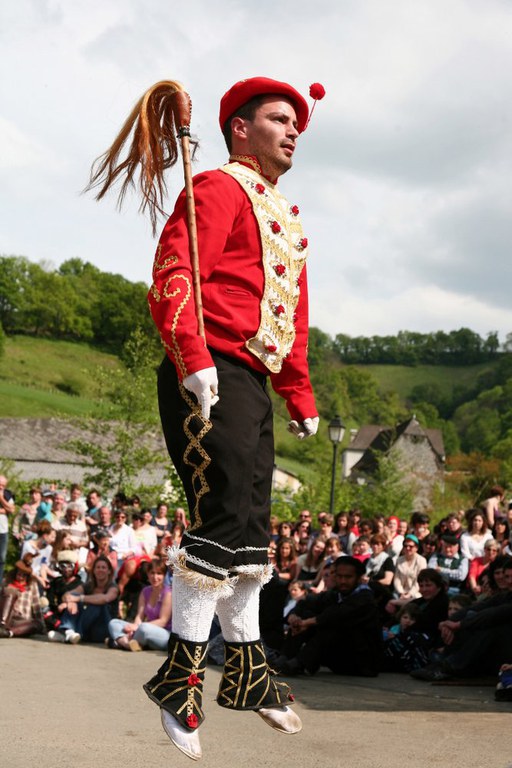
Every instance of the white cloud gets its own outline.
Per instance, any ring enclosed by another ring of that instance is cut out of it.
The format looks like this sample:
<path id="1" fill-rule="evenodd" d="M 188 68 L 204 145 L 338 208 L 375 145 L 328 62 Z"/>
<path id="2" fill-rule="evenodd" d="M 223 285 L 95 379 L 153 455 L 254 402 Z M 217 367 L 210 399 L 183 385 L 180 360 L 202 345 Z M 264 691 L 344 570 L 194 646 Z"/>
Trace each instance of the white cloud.
<path id="1" fill-rule="evenodd" d="M 288 80 L 305 92 L 311 81 L 324 81 L 328 95 L 317 107 L 310 129 L 301 139 L 293 172 L 281 182 L 284 193 L 300 204 L 312 249 L 310 268 L 312 322 L 329 333 L 373 334 L 408 329 L 424 331 L 468 326 L 482 333 L 498 328 L 503 338 L 512 328 L 512 310 L 508 310 L 512 147 L 512 6 L 503 0 L 387 0 L 320 0 L 313 6 L 305 0 L 262 0 L 255 6 L 239 0 L 192 0 L 185 5 L 162 0 L 88 0 L 17 0 L 0 10 L 5 78 L 0 86 L 0 136 L 4 150 L 0 170 L 0 199 L 3 215 L 0 251 L 57 262 L 74 255 L 131 278 L 149 280 L 154 244 L 133 200 L 120 216 L 112 198 L 99 205 L 78 194 L 86 183 L 90 162 L 108 146 L 143 89 L 160 79 L 179 79 L 189 88 L 193 103 L 193 129 L 202 139 L 197 169 L 219 165 L 225 157 L 217 122 L 219 97 L 238 78 L 260 74 Z M 173 195 L 182 185 L 179 173 L 169 181 Z"/>

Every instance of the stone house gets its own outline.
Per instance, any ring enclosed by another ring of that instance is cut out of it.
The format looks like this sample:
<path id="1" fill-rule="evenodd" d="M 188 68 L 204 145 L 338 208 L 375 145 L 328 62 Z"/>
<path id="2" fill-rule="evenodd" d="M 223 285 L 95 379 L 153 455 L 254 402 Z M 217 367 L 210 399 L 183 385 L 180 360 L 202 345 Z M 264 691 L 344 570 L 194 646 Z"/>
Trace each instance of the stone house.
<path id="1" fill-rule="evenodd" d="M 375 425 L 365 425 L 353 433 L 349 445 L 342 453 L 342 474 L 343 478 L 362 483 L 368 482 L 377 468 L 378 455 L 390 456 L 403 473 L 404 479 L 414 487 L 414 509 L 420 511 L 431 508 L 433 489 L 437 486 L 443 486 L 444 478 L 445 452 L 441 430 L 423 428 L 414 416 L 394 427 Z"/>

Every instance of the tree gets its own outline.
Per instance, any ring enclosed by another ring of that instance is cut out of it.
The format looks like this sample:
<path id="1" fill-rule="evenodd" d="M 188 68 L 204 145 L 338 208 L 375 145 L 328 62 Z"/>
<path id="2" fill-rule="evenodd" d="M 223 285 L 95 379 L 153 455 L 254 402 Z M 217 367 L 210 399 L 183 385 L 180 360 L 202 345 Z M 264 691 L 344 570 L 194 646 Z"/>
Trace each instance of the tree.
<path id="1" fill-rule="evenodd" d="M 155 375 L 156 362 L 151 345 L 148 345 L 146 336 L 139 327 L 131 335 L 123 349 L 124 368 L 115 371 L 100 369 L 95 376 L 104 404 L 102 418 L 79 422 L 92 438 L 72 441 L 68 446 L 91 461 L 91 470 L 85 475 L 85 481 L 113 492 L 121 490 L 128 494 L 136 493 L 153 497 L 161 495 L 162 489 L 158 483 L 142 485 L 138 478 L 140 471 L 163 466 L 162 452 L 156 441 L 156 434 L 160 432 L 156 400 Z"/>

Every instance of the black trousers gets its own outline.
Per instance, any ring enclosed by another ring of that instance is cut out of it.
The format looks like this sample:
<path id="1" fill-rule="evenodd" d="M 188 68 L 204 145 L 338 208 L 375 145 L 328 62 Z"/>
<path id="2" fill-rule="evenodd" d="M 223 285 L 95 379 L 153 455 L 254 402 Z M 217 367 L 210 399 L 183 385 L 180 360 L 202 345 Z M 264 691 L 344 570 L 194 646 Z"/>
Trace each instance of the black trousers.
<path id="1" fill-rule="evenodd" d="M 181 548 L 185 550 L 187 567 L 218 579 L 224 579 L 231 573 L 251 570 L 250 566 L 264 566 L 268 561 L 270 501 L 274 454 L 272 405 L 267 390 L 266 376 L 257 372 L 229 357 L 210 350 L 217 368 L 219 383 L 219 402 L 212 407 L 210 421 L 203 418 L 192 394 L 186 391 L 178 379 L 174 365 L 166 356 L 160 367 L 158 377 L 158 393 L 161 421 L 168 451 L 186 492 L 191 522 L 182 540 Z"/>

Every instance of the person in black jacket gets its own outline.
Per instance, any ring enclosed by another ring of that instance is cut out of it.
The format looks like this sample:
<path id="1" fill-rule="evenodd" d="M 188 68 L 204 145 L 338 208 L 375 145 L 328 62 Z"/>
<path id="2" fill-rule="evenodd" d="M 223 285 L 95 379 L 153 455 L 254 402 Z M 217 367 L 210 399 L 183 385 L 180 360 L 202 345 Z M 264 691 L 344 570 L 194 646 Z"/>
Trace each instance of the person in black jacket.
<path id="1" fill-rule="evenodd" d="M 365 571 L 365 564 L 352 557 L 342 557 L 335 562 L 335 588 L 300 602 L 295 612 L 288 617 L 290 632 L 284 647 L 284 656 L 278 660 L 277 665 L 284 674 L 316 673 L 321 666 L 326 666 L 337 674 L 376 676 L 378 672 L 382 642 L 376 602 L 372 590 L 361 581 Z"/>
<path id="2" fill-rule="evenodd" d="M 512 557 L 504 565 L 505 588 L 490 597 L 474 603 L 440 623 L 439 627 L 445 646 L 440 660 L 410 674 L 417 679 L 429 681 L 440 681 L 452 678 L 475 674 L 496 674 L 503 663 L 510 661 L 511 653 L 512 623 Z"/>

